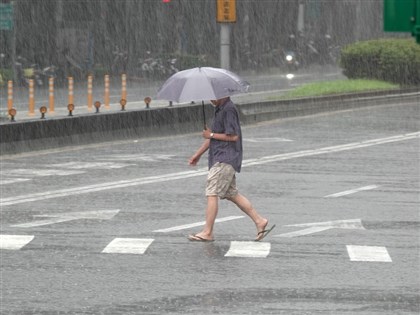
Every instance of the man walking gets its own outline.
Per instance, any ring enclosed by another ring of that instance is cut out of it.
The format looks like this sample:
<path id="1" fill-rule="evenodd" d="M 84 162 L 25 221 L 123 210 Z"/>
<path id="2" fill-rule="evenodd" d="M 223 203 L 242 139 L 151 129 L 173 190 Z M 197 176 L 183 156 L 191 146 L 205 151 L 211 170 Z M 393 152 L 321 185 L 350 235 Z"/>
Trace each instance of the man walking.
<path id="1" fill-rule="evenodd" d="M 222 199 L 226 199 L 234 203 L 253 220 L 257 229 L 257 235 L 255 241 L 261 241 L 275 226 L 268 228 L 268 220 L 260 215 L 253 207 L 250 201 L 244 196 L 239 193 L 236 187 L 236 173 L 241 171 L 242 157 L 242 137 L 239 116 L 237 109 L 229 97 L 211 101 L 216 108 L 211 130 L 207 128 L 203 131 L 202 135 L 205 140 L 201 146 L 189 160 L 189 164 L 195 166 L 206 151 L 209 150 L 208 158 L 209 174 L 208 172 L 206 191 L 207 200 L 206 217 L 206 222 L 202 231 L 196 234 L 189 235 L 188 239 L 192 241 L 214 241 L 213 229 L 218 210 L 218 198 Z"/>

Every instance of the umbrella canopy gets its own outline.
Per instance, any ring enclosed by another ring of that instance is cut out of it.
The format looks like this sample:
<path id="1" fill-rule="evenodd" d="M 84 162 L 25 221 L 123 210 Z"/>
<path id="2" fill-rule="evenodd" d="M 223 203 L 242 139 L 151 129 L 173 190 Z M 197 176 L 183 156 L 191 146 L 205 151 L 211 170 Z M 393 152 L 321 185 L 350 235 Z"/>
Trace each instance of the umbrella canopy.
<path id="1" fill-rule="evenodd" d="M 209 100 L 216 100 L 239 93 L 248 92 L 249 84 L 234 73 L 225 69 L 208 67 L 198 67 L 178 72 L 171 76 L 162 86 L 159 90 L 156 97 L 158 99 L 163 99 L 180 103 L 181 102 L 185 102 Z"/>

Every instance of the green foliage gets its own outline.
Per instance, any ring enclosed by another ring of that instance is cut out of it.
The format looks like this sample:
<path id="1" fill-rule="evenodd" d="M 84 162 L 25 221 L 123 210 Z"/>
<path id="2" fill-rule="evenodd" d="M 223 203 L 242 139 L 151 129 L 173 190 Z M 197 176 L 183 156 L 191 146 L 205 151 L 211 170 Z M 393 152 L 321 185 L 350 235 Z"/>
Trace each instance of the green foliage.
<path id="1" fill-rule="evenodd" d="M 416 44 L 412 39 L 380 39 L 354 43 L 347 46 L 342 50 L 340 62 L 344 75 L 351 79 L 359 78 L 376 79 L 395 83 L 403 85 L 420 85 L 420 45 Z"/>
<path id="2" fill-rule="evenodd" d="M 363 79 L 351 79 L 347 80 L 342 80 L 318 82 L 309 83 L 298 87 L 284 94 L 272 95 L 266 99 L 269 100 L 290 99 L 299 98 L 333 95 L 351 93 L 358 93 L 370 91 L 378 91 L 383 90 L 398 89 L 400 85 L 382 81 Z"/>
<path id="3" fill-rule="evenodd" d="M 312 97 L 329 95 L 338 94 L 353 93 L 371 91 L 386 90 L 399 88 L 399 85 L 393 84 L 387 82 L 375 80 L 358 79 L 356 80 L 344 80 L 330 81 L 309 83 L 296 88 L 292 90 L 285 94 L 282 98 L 284 99 L 306 97 Z"/>
<path id="4" fill-rule="evenodd" d="M 0 68 L 0 85 L 4 84 L 3 85 L 7 84 L 8 79 L 9 80 L 13 80 L 13 74 L 11 69 Z"/>

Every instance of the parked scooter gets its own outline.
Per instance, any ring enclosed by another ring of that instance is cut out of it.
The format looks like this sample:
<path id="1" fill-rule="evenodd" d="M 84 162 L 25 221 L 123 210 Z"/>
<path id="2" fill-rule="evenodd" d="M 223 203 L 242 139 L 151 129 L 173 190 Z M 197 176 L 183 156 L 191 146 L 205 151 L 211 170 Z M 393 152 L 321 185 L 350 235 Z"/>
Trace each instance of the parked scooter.
<path id="1" fill-rule="evenodd" d="M 46 85 L 48 84 L 49 78 L 53 78 L 56 79 L 58 75 L 58 70 L 56 66 L 52 65 L 51 65 L 42 69 L 41 76 L 44 83 Z"/>
<path id="2" fill-rule="evenodd" d="M 169 59 L 167 63 L 167 67 L 166 71 L 169 76 L 174 74 L 178 72 L 179 72 L 179 70 L 176 66 L 177 59 L 175 58 L 171 58 L 173 59 Z"/>
<path id="3" fill-rule="evenodd" d="M 18 83 L 20 86 L 24 86 L 28 87 L 29 85 L 29 80 L 34 80 L 35 84 L 38 86 L 43 86 L 43 82 L 41 76 L 41 72 L 42 72 L 38 64 L 32 64 L 28 65 L 28 62 L 24 57 L 18 56 L 15 63 L 15 66 L 17 74 Z"/>
<path id="4" fill-rule="evenodd" d="M 152 57 L 150 52 L 148 50 L 146 59 L 139 59 L 138 64 L 139 71 L 140 76 L 146 78 L 154 80 L 155 79 L 161 79 L 167 77 L 168 74 L 178 72 L 178 69 L 175 67 L 176 59 L 172 59 L 167 61 L 167 66 L 163 63 L 161 58 L 156 58 Z"/>

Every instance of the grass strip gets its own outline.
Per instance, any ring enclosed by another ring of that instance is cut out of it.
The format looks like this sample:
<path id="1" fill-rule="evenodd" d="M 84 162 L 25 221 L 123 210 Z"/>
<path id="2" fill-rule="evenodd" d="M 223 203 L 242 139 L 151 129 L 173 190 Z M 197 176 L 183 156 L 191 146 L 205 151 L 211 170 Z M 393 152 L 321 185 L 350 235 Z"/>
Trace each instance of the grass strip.
<path id="1" fill-rule="evenodd" d="M 287 93 L 280 96 L 274 96 L 276 95 L 270 97 L 271 100 L 280 99 L 285 99 L 309 97 L 321 96 L 339 94 L 352 93 L 383 90 L 395 89 L 399 88 L 399 85 L 393 84 L 388 82 L 373 80 L 358 79 L 356 80 L 347 80 L 327 81 L 311 83 L 298 87 L 295 89 L 287 92 Z"/>

